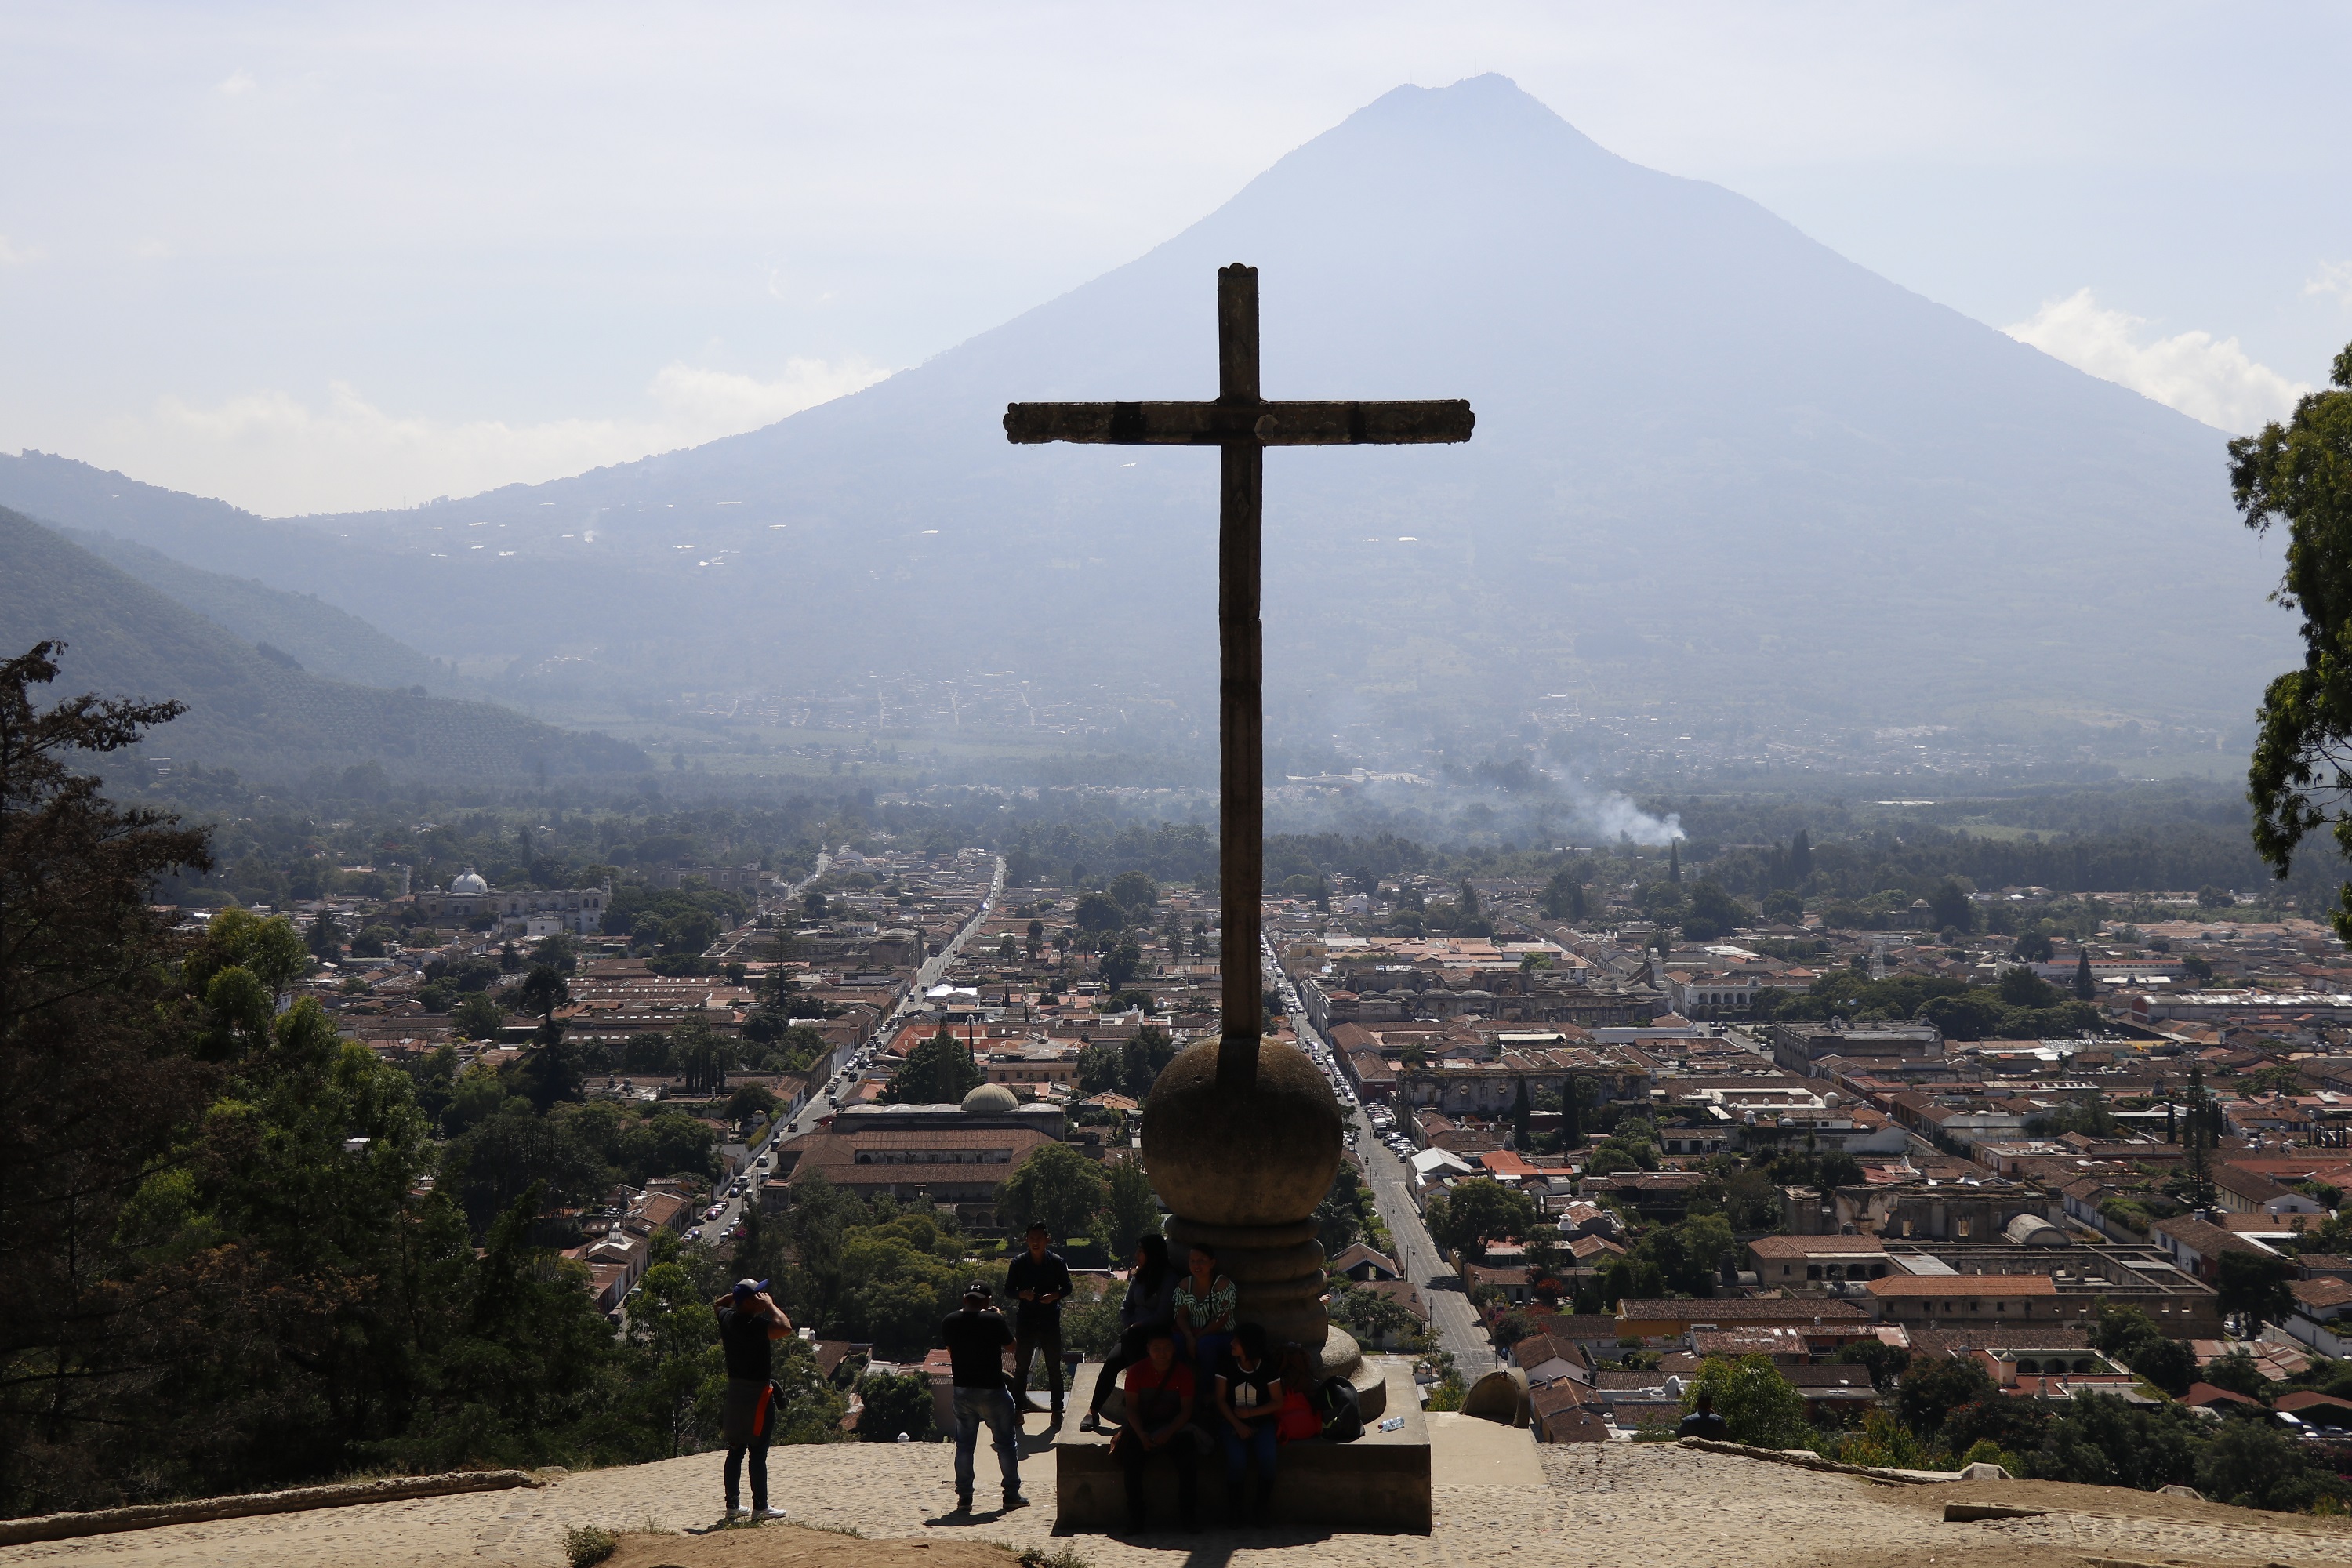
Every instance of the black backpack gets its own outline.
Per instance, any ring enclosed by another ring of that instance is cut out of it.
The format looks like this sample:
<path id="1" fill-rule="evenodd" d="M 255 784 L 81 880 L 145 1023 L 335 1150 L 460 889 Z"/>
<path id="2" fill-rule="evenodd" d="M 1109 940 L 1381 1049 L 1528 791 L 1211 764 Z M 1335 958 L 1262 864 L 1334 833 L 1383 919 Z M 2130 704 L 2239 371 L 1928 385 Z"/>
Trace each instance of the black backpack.
<path id="1" fill-rule="evenodd" d="M 1322 1435 L 1325 1440 L 1337 1443 L 1355 1441 L 1362 1436 L 1364 1429 L 1357 1391 L 1347 1379 L 1336 1376 L 1326 1379 L 1321 1388 L 1321 1402 L 1325 1415 Z"/>

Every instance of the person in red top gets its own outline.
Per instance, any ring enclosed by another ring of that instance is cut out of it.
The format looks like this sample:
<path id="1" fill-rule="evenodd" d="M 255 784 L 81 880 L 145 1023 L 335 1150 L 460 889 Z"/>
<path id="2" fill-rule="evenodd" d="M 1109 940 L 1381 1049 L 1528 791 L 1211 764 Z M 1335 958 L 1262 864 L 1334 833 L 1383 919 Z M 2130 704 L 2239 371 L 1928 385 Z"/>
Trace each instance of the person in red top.
<path id="1" fill-rule="evenodd" d="M 1139 1532 L 1146 1529 L 1145 1469 L 1154 1453 L 1167 1453 L 1177 1469 L 1180 1519 L 1186 1531 L 1197 1528 L 1197 1447 L 1190 1426 L 1197 1388 L 1192 1367 L 1178 1360 L 1173 1332 L 1164 1327 L 1150 1338 L 1146 1359 L 1127 1368 L 1124 1385 L 1125 1423 L 1115 1436 L 1110 1449 L 1124 1468 L 1129 1531 Z"/>

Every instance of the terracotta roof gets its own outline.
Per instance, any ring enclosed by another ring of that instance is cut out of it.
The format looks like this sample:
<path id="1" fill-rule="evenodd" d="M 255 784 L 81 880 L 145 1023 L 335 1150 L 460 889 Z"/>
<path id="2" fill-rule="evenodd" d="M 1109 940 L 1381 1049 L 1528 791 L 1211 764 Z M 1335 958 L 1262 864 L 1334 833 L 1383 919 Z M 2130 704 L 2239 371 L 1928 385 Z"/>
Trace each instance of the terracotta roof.
<path id="1" fill-rule="evenodd" d="M 2215 1185 L 2252 1201 L 2265 1203 L 2273 1199 L 2291 1194 L 2289 1190 L 2262 1173 L 2243 1169 L 2232 1163 L 2223 1163 L 2215 1168 L 2211 1174 Z"/>
<path id="2" fill-rule="evenodd" d="M 2352 1402 L 2314 1391 L 2305 1390 L 2282 1395 L 2273 1402 L 2273 1408 L 2295 1414 L 2307 1409 L 2317 1408 L 2352 1410 Z"/>
<path id="3" fill-rule="evenodd" d="M 913 1130 L 849 1133 L 823 1131 L 804 1135 L 787 1145 L 800 1156 L 785 1183 L 795 1187 L 819 1173 L 835 1184 L 877 1184 L 900 1183 L 1001 1181 L 1034 1149 L 1056 1141 L 1036 1129 L 1024 1128 Z M 898 1150 L 1008 1149 L 1008 1160 L 983 1163 L 856 1163 L 857 1152 Z"/>
<path id="4" fill-rule="evenodd" d="M 2158 1234 L 2170 1237 L 2204 1257 L 2216 1258 L 2224 1253 L 2237 1252 L 2263 1257 L 2274 1257 L 2278 1255 L 2221 1226 L 2193 1216 L 2182 1216 L 2158 1221 L 2154 1228 Z"/>
<path id="5" fill-rule="evenodd" d="M 2352 1301 L 2352 1283 L 2334 1277 L 2323 1277 L 2315 1279 L 2292 1281 L 2289 1288 L 2294 1298 L 2299 1305 L 2315 1309 L 2339 1307 Z"/>
<path id="6" fill-rule="evenodd" d="M 1615 1340 L 1619 1334 L 1617 1319 L 1606 1314 L 1571 1314 L 1541 1313 L 1535 1318 L 1543 1332 L 1559 1338 L 1571 1340 Z"/>
<path id="7" fill-rule="evenodd" d="M 1874 1298 L 1937 1299 L 1969 1299 L 2056 1296 L 2055 1280 L 2042 1275 L 1965 1275 L 1917 1276 L 1897 1275 L 1868 1281 L 1867 1289 Z"/>
<path id="8" fill-rule="evenodd" d="M 2217 1404 L 2232 1404 L 2259 1407 L 2261 1402 L 2245 1395 L 2200 1382 L 2191 1383 L 2181 1402 L 2191 1406 L 2208 1405 Z"/>
<path id="9" fill-rule="evenodd" d="M 1572 1342 L 1555 1339 L 1548 1334 L 1537 1334 L 1517 1342 L 1509 1352 L 1515 1363 L 1523 1368 L 1531 1368 L 1554 1359 L 1562 1360 L 1581 1368 L 1587 1363 L 1583 1352 Z"/>
<path id="10" fill-rule="evenodd" d="M 1025 1134 L 1040 1142 L 1053 1141 L 1032 1128 L 1008 1126 L 995 1128 L 880 1129 L 820 1133 L 813 1136 L 841 1141 L 858 1150 L 998 1148 L 1012 1144 Z"/>
<path id="11" fill-rule="evenodd" d="M 1360 1263 L 1371 1262 L 1394 1276 L 1402 1272 L 1396 1261 L 1363 1242 L 1360 1241 L 1352 1244 L 1340 1254 L 1327 1260 L 1325 1267 L 1328 1271 L 1335 1273 L 1344 1272 Z"/>
<path id="12" fill-rule="evenodd" d="M 1664 1371 L 1640 1372 L 1603 1369 L 1594 1373 L 1594 1389 L 1605 1393 L 1648 1393 L 1662 1390 L 1664 1378 L 1671 1374 Z"/>
<path id="13" fill-rule="evenodd" d="M 1759 1237 L 1749 1244 L 1750 1249 L 1760 1257 L 1794 1258 L 1837 1254 L 1884 1254 L 1886 1249 L 1885 1242 L 1876 1236 L 1820 1236 L 1800 1237 L 1777 1235 Z"/>
<path id="14" fill-rule="evenodd" d="M 1726 1329 L 1693 1331 L 1692 1349 L 1702 1355 L 1790 1354 L 1800 1355 L 1810 1353 L 1805 1331 L 1811 1325 L 1746 1324 Z"/>
<path id="15" fill-rule="evenodd" d="M 1416 1287 L 1410 1280 L 1399 1279 L 1364 1281 L 1356 1288 L 1385 1298 L 1402 1306 L 1420 1321 L 1426 1321 L 1429 1315 Z"/>
<path id="16" fill-rule="evenodd" d="M 1866 1315 L 1860 1304 L 1842 1300 L 1727 1298 L 1698 1300 L 1625 1300 L 1620 1303 L 1620 1313 L 1630 1330 L 1645 1321 L 1712 1322 L 1721 1325 L 1758 1321 L 1802 1323 L 1819 1320 L 1857 1320 Z"/>
<path id="17" fill-rule="evenodd" d="M 1530 1392 L 1531 1413 L 1538 1417 L 1551 1415 L 1574 1407 L 1583 1403 L 1582 1391 L 1580 1386 L 1566 1380 L 1560 1380 Z"/>

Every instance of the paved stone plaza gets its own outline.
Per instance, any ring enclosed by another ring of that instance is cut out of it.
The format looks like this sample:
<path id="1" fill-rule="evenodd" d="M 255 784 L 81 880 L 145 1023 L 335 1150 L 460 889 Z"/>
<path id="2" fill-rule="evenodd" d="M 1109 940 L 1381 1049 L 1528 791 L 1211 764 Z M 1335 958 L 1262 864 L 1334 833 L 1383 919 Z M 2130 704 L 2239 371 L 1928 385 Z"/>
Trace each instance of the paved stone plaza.
<path id="1" fill-rule="evenodd" d="M 1192 1536 L 1172 1531 L 1133 1542 L 1093 1535 L 1066 1541 L 1098 1568 L 1222 1568 L 1225 1565 L 1545 1564 L 1545 1568 L 1696 1568 L 1935 1563 L 1998 1568 L 2116 1558 L 2132 1562 L 2352 1563 L 2352 1523 L 2265 1515 L 2108 1489 L 2006 1482 L 1908 1488 L 1659 1446 L 1532 1446 L 1525 1435 L 1458 1417 L 1432 1419 L 1437 1523 L 1430 1537 L 1205 1530 Z M 571 1476 L 540 1489 L 477 1494 L 142 1531 L 0 1550 L 0 1564 L 67 1563 L 121 1568 L 408 1568 L 426 1563 L 561 1565 L 564 1528 L 588 1522 L 616 1530 L 698 1528 L 713 1522 L 719 1496 L 718 1455 Z M 946 1445 L 846 1445 L 775 1449 L 772 1464 L 778 1495 L 797 1521 L 886 1538 L 986 1540 L 1019 1546 L 1052 1542 L 1053 1479 L 1043 1457 L 1029 1466 L 1031 1509 L 950 1524 Z M 1941 1522 L 1943 1500 L 1960 1494 L 2056 1510 L 2046 1518 L 1963 1525 Z"/>

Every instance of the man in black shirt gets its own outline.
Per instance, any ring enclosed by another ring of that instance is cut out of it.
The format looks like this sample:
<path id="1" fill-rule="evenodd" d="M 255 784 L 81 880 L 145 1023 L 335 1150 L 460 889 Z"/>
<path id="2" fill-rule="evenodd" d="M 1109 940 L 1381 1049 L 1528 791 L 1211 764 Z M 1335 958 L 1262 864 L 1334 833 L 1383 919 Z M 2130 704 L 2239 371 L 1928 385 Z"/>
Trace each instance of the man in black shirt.
<path id="1" fill-rule="evenodd" d="M 1003 1508 L 1008 1510 L 1027 1505 L 1018 1488 L 1019 1423 L 1005 1374 L 1003 1352 L 1015 1342 L 1003 1316 L 993 1310 L 991 1287 L 976 1279 L 966 1288 L 961 1310 L 944 1320 L 940 1336 L 950 1355 L 955 1425 L 955 1479 L 958 1511 L 970 1511 L 975 1479 L 975 1454 L 979 1431 L 984 1424 L 990 1431 L 1001 1470 Z"/>
<path id="2" fill-rule="evenodd" d="M 720 1429 L 728 1447 L 723 1473 L 728 1516 L 740 1515 L 740 1480 L 745 1457 L 750 1457 L 753 1519 L 783 1519 L 785 1510 L 768 1506 L 767 1454 L 776 1416 L 772 1342 L 792 1332 L 790 1320 L 767 1294 L 767 1280 L 738 1280 L 730 1294 L 714 1302 L 728 1375 Z"/>
<path id="3" fill-rule="evenodd" d="M 1714 1397 L 1711 1392 L 1701 1391 L 1696 1396 L 1693 1412 L 1681 1420 L 1677 1429 L 1677 1436 L 1696 1436 L 1718 1439 L 1728 1439 L 1730 1433 L 1728 1421 L 1714 1410 Z"/>
<path id="4" fill-rule="evenodd" d="M 1023 1414 L 1042 1413 L 1027 1394 L 1033 1355 L 1041 1351 L 1045 1353 L 1052 1418 L 1058 1423 L 1064 1413 L 1063 1355 L 1061 1334 L 1061 1304 L 1073 1289 L 1072 1278 L 1063 1256 L 1049 1249 L 1049 1234 L 1044 1224 L 1031 1224 L 1024 1237 L 1025 1250 L 1014 1258 L 1006 1271 L 1006 1290 L 1017 1297 L 1014 1390 Z"/>

